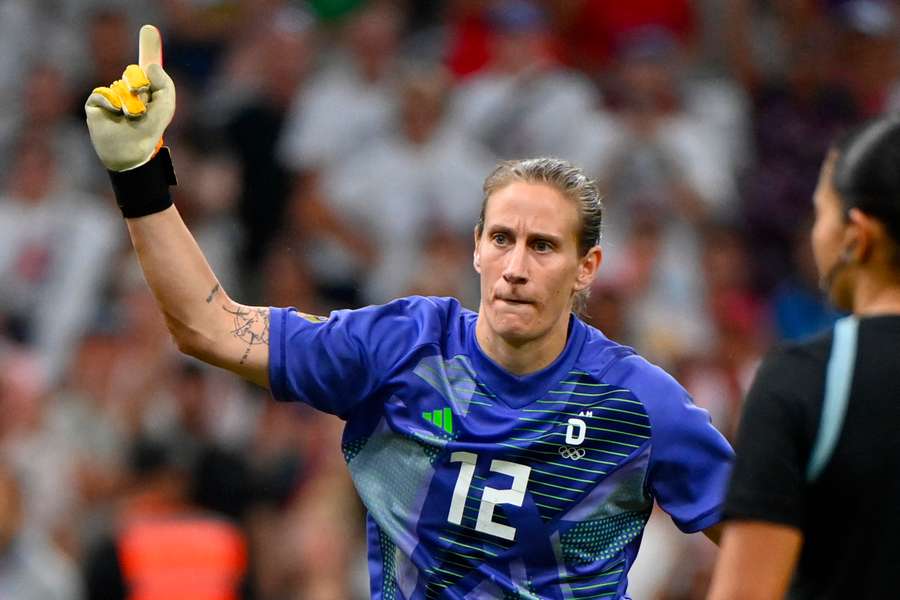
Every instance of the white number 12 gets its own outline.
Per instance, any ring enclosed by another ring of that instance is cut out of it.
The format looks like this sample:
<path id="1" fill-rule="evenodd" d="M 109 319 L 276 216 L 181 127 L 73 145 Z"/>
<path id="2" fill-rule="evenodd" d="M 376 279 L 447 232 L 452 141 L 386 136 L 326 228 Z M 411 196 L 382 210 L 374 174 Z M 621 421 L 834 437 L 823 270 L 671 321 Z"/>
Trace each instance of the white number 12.
<path id="1" fill-rule="evenodd" d="M 501 489 L 485 486 L 480 504 L 475 526 L 475 530 L 511 541 L 515 539 L 516 528 L 492 521 L 495 507 L 500 504 L 522 505 L 530 476 L 531 467 L 502 460 L 492 460 L 490 470 L 514 478 L 510 489 Z M 451 462 L 461 462 L 459 474 L 454 490 L 448 517 L 448 521 L 461 526 L 465 504 L 474 474 L 478 457 L 475 453 L 465 452 L 454 452 L 451 456 Z"/>

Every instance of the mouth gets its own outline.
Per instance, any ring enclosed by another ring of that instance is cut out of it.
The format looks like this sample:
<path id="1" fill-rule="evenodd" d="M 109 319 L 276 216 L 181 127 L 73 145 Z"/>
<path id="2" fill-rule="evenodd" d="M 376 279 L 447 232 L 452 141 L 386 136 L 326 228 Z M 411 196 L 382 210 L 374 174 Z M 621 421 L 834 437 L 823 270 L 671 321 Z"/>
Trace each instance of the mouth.
<path id="1" fill-rule="evenodd" d="M 509 305 L 518 306 L 530 305 L 534 303 L 527 300 L 517 298 L 503 297 L 497 297 L 497 300 Z"/>

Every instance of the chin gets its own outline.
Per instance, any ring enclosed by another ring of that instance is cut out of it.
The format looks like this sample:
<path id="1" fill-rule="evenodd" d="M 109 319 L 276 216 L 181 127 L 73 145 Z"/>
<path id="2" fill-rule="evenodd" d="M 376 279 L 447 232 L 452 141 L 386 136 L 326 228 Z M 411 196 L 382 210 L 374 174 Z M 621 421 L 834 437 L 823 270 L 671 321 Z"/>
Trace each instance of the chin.
<path id="1" fill-rule="evenodd" d="M 493 329 L 496 335 L 510 343 L 524 343 L 538 336 L 534 325 L 514 316 L 504 315 L 495 315 L 494 324 Z"/>
<path id="2" fill-rule="evenodd" d="M 526 330 L 512 329 L 508 330 L 498 330 L 497 335 L 507 343 L 512 346 L 522 345 L 533 340 L 539 336 L 534 333 Z"/>

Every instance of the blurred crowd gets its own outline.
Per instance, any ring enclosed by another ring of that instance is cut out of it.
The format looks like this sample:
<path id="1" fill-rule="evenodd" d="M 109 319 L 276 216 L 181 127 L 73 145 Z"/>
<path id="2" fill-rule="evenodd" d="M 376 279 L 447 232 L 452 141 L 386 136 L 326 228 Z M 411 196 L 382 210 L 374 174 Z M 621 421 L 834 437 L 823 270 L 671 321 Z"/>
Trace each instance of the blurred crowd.
<path id="1" fill-rule="evenodd" d="M 807 239 L 817 170 L 832 136 L 869 116 L 900 109 L 899 8 L 889 0 L 369 0 L 0 0 L 0 598 L 56 600 L 114 598 L 109 566 L 135 521 L 184 513 L 228 525 L 236 550 L 230 565 L 245 597 L 261 600 L 354 600 L 368 597 L 363 514 L 342 463 L 339 419 L 272 401 L 265 392 L 179 355 L 143 281 L 101 165 L 90 148 L 81 106 L 94 86 L 110 84 L 136 56 L 137 29 L 152 22 L 163 32 L 166 68 L 177 84 L 178 110 L 166 134 L 180 178 L 175 202 L 230 296 L 245 304 L 295 306 L 312 313 L 387 301 L 405 293 L 452 295 L 477 311 L 478 291 L 470 256 L 483 179 L 499 159 L 540 155 L 567 157 L 599 180 L 605 192 L 604 261 L 584 318 L 675 374 L 729 439 L 737 426 L 742 398 L 761 355 L 772 342 L 812 335 L 837 316 L 821 299 Z M 652 518 L 630 587 L 636 600 L 702 599 L 715 552 L 707 541 L 676 535 L 665 519 Z M 137 576 L 121 564 L 124 579 Z"/>

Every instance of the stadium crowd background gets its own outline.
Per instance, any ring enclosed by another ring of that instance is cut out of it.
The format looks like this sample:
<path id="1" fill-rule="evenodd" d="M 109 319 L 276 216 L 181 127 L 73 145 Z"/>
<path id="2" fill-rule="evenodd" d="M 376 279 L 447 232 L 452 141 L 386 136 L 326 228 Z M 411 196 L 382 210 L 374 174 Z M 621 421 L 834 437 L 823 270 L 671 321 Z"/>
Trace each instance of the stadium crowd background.
<path id="1" fill-rule="evenodd" d="M 900 60 L 897 5 L 886 0 L 584 0 L 558 1 L 177 0 L 114 2 L 83 0 L 0 0 L 0 553 L 0 592 L 33 587 L 41 598 L 78 599 L 93 547 L 137 498 L 174 487 L 197 506 L 218 511 L 240 523 L 250 549 L 255 597 L 262 600 L 338 600 L 368 597 L 362 513 L 339 453 L 340 421 L 298 406 L 277 405 L 266 393 L 177 354 L 140 274 L 104 174 L 90 147 L 81 107 L 92 87 L 110 83 L 135 59 L 138 26 L 156 23 L 164 36 L 166 67 L 178 86 L 178 111 L 166 137 L 181 177 L 175 201 L 229 294 L 245 304 L 288 305 L 319 314 L 412 293 L 453 295 L 477 310 L 477 280 L 471 266 L 472 231 L 480 203 L 481 182 L 498 158 L 549 154 L 567 158 L 597 177 L 606 191 L 604 262 L 587 310 L 591 323 L 674 373 L 729 439 L 736 429 L 743 393 L 765 348 L 779 339 L 803 337 L 828 325 L 836 315 L 820 300 L 807 239 L 817 169 L 832 135 L 868 116 L 900 108 Z M 708 541 L 678 535 L 665 518 L 653 518 L 648 528 L 630 589 L 638 600 L 685 600 L 703 597 L 715 551 Z M 148 440 L 153 441 L 169 479 L 146 469 Z M 9 556 L 13 547 L 28 560 L 16 564 Z"/>

